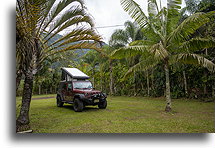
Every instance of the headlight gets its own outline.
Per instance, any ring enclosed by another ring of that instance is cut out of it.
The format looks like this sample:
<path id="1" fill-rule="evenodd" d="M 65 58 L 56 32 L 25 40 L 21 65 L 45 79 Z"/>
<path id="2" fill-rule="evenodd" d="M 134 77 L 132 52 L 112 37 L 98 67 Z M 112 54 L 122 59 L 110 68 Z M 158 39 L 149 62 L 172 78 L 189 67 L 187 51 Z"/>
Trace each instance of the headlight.
<path id="1" fill-rule="evenodd" d="M 102 93 L 104 97 L 107 97 L 107 94 L 106 93 Z"/>

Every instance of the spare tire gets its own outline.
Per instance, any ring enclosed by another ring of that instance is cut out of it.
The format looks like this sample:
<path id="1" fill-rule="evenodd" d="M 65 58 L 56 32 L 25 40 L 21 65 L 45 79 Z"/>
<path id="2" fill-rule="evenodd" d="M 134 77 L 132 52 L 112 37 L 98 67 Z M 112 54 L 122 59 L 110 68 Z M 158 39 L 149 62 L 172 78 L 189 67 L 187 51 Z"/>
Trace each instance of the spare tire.
<path id="1" fill-rule="evenodd" d="M 84 107 L 84 105 L 82 101 L 79 99 L 77 97 L 74 101 L 73 106 L 74 111 L 77 112 L 82 112 Z"/>
<path id="2" fill-rule="evenodd" d="M 57 102 L 57 107 L 62 107 L 64 103 L 61 101 L 61 98 L 58 94 L 56 101 L 57 101 L 56 104 Z"/>

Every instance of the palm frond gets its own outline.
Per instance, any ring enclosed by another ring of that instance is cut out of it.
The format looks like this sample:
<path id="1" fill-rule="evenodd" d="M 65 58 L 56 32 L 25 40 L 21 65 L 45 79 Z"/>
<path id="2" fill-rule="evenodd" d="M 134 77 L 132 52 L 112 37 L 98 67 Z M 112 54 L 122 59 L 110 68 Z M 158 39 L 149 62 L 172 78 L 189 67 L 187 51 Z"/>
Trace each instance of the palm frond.
<path id="1" fill-rule="evenodd" d="M 46 20 L 48 15 L 56 0 L 50 0 L 48 1 L 47 2 L 44 7 L 46 8 L 42 10 L 44 11 L 42 12 L 41 12 L 43 17 L 39 23 L 39 25 L 36 35 L 37 37 L 41 31 L 41 29 L 45 20 Z"/>
<path id="2" fill-rule="evenodd" d="M 44 21 L 42 29 L 40 33 L 42 34 L 42 33 L 46 31 L 46 29 L 53 21 L 66 7 L 72 3 L 76 2 L 80 3 L 81 7 L 82 5 L 82 8 L 84 3 L 83 0 L 64 0 L 60 1 L 57 5 L 53 6 L 51 10 L 49 11 L 48 16 L 47 16 L 45 21 Z"/>
<path id="3" fill-rule="evenodd" d="M 123 80 L 124 80 L 130 76 L 135 72 L 140 71 L 146 71 L 156 66 L 159 62 L 158 60 L 154 59 L 154 57 L 149 54 L 141 57 L 141 61 L 130 68 L 125 74 L 123 78 Z"/>
<path id="4" fill-rule="evenodd" d="M 48 33 L 52 35 L 49 36 L 47 35 L 45 36 L 49 38 L 45 39 L 47 38 L 43 39 L 47 41 L 45 43 L 49 41 L 51 39 L 57 34 L 62 31 L 68 28 L 69 27 L 71 27 L 75 24 L 80 23 L 92 23 L 92 19 L 90 17 L 86 16 L 79 16 L 75 17 L 69 20 L 61 26 L 58 26 L 57 30 L 52 33 L 51 31 Z M 73 31 L 72 27 L 71 29 L 69 29 Z"/>
<path id="5" fill-rule="evenodd" d="M 125 33 L 127 32 L 121 29 L 116 29 L 118 30 L 115 30 L 111 36 L 109 41 L 109 45 L 115 47 L 121 45 L 121 46 L 125 46 L 128 42 L 129 38 L 127 33 Z"/>
<path id="6" fill-rule="evenodd" d="M 210 17 L 214 15 L 215 14 L 214 10 L 213 12 L 205 13 L 201 13 L 203 12 L 196 13 L 192 15 L 186 19 L 169 35 L 167 40 L 169 44 L 174 43 L 179 43 L 185 41 L 190 38 L 191 35 L 199 28 L 203 25 L 210 21 Z"/>
<path id="7" fill-rule="evenodd" d="M 157 43 L 152 40 L 137 40 L 132 42 L 128 45 L 130 46 L 134 46 L 143 45 L 151 46 Z"/>
<path id="8" fill-rule="evenodd" d="M 213 39 L 209 39 L 197 37 L 196 38 L 192 38 L 191 40 L 184 42 L 183 42 L 181 46 L 178 47 L 176 51 L 172 51 L 175 52 L 180 52 L 193 53 L 193 52 L 202 50 L 206 48 L 210 48 L 215 47 L 215 40 Z"/>
<path id="9" fill-rule="evenodd" d="M 178 54 L 172 57 L 173 58 L 175 58 L 177 62 L 180 62 L 186 64 L 190 64 L 202 66 L 208 69 L 209 71 L 214 72 L 215 72 L 215 64 L 209 60 L 202 56 L 197 54 L 192 54 L 194 53 L 190 54 L 189 53 L 187 54 Z"/>
<path id="10" fill-rule="evenodd" d="M 140 6 L 133 0 L 122 0 L 120 1 L 123 8 L 140 26 L 140 27 L 144 27 L 148 22 L 148 19 L 144 12 L 142 10 Z"/>
<path id="11" fill-rule="evenodd" d="M 169 56 L 169 55 L 168 51 L 164 48 L 162 43 L 160 41 L 159 43 L 152 45 L 151 48 L 148 49 L 148 50 L 155 58 L 159 60 L 163 60 Z"/>
<path id="12" fill-rule="evenodd" d="M 167 9 L 171 10 L 169 9 L 175 9 L 180 10 L 181 8 L 182 0 L 167 0 Z"/>
<path id="13" fill-rule="evenodd" d="M 57 40 L 56 40 L 50 45 L 48 46 L 50 47 L 55 45 L 56 44 L 60 44 L 64 41 L 68 39 L 76 36 L 78 37 L 80 35 L 84 35 L 97 36 L 96 32 L 94 30 L 87 28 L 83 27 L 80 27 L 73 29 L 68 33 Z"/>
<path id="14" fill-rule="evenodd" d="M 167 3 L 167 14 L 165 15 L 166 19 L 165 21 L 166 25 L 165 31 L 166 29 L 166 34 L 168 35 L 178 26 L 179 22 L 181 16 L 179 11 L 181 8 L 182 0 L 168 0 Z"/>
<path id="15" fill-rule="evenodd" d="M 56 30 L 58 31 L 55 31 L 55 33 L 58 33 L 64 29 L 68 27 L 73 25 L 74 24 L 79 24 L 77 23 L 79 22 L 75 23 L 75 21 L 80 19 L 81 16 L 81 18 L 87 14 L 83 11 L 85 10 L 79 7 L 81 6 L 72 6 L 70 9 L 65 12 L 62 16 L 58 18 L 50 24 L 49 31 L 48 31 L 49 33 L 43 38 L 46 38 L 49 34 L 53 33 L 53 32 L 56 28 L 60 28 Z M 75 19 L 78 17 L 79 17 L 79 19 Z M 69 21 L 73 23 L 68 23 Z M 66 26 L 65 24 L 66 22 Z M 62 26 L 64 27 L 61 27 Z"/>
<path id="16" fill-rule="evenodd" d="M 115 50 L 112 52 L 110 57 L 113 59 L 120 59 L 134 56 L 142 54 L 140 55 L 142 55 L 147 52 L 149 51 L 145 50 L 149 47 L 146 45 L 147 46 L 140 45 L 142 46 L 131 46 L 125 47 Z"/>
<path id="17" fill-rule="evenodd" d="M 42 57 L 40 62 L 45 61 L 43 60 L 50 56 L 56 54 L 72 50 L 81 49 L 93 49 L 101 53 L 102 54 L 104 54 L 100 47 L 99 48 L 98 42 L 93 42 L 91 43 L 87 41 L 83 41 L 81 42 L 76 42 L 76 44 L 73 44 L 61 49 L 57 50 L 52 50 L 48 52 L 46 52 L 46 55 L 45 53 L 43 57 Z"/>
<path id="18" fill-rule="evenodd" d="M 134 22 L 133 24 L 131 21 L 126 21 L 124 24 L 125 28 L 125 32 L 129 35 L 127 35 L 130 40 L 130 41 L 134 41 L 135 39 L 138 28 L 137 24 L 136 26 Z"/>

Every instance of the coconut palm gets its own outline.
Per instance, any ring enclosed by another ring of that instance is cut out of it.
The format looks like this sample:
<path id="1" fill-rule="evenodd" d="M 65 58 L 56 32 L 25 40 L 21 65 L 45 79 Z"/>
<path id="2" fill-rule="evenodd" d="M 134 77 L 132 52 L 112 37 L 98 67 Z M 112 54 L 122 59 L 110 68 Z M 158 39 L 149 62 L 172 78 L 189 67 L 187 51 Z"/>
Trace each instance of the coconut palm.
<path id="1" fill-rule="evenodd" d="M 34 76 L 42 67 L 42 62 L 48 57 L 52 55 L 70 50 L 79 49 L 94 49 L 100 51 L 98 44 L 101 38 L 92 28 L 94 25 L 93 21 L 91 17 L 88 13 L 84 4 L 83 0 L 64 0 L 60 1 L 54 0 L 17 0 L 16 11 L 16 31 L 17 47 L 16 51 L 17 73 L 17 78 L 24 74 L 25 78 L 23 94 L 22 100 L 22 104 L 19 117 L 17 119 L 17 127 L 23 127 L 28 126 L 29 122 L 29 110 L 32 93 L 33 81 Z M 56 38 L 56 34 L 64 32 L 63 36 L 59 38 Z M 17 81 L 17 88 L 19 83 L 19 78 Z M 16 130 L 22 130 L 21 128 Z"/>
<path id="2" fill-rule="evenodd" d="M 137 70 L 142 70 L 147 69 L 154 66 L 159 63 L 162 63 L 164 66 L 166 82 L 166 89 L 165 93 L 166 97 L 166 106 L 165 111 L 171 111 L 171 98 L 170 91 L 169 68 L 170 64 L 178 62 L 200 65 L 207 68 L 211 71 L 215 71 L 215 64 L 210 61 L 204 57 L 194 52 L 197 51 L 214 46 L 215 41 L 210 38 L 206 38 L 198 37 L 192 38 L 192 34 L 199 28 L 203 25 L 210 21 L 211 16 L 213 16 L 215 12 L 203 13 L 198 13 L 194 14 L 186 19 L 180 24 L 178 24 L 180 18 L 179 11 L 181 8 L 181 0 L 167 0 L 167 8 L 157 4 L 156 0 L 148 0 L 148 16 L 144 13 L 140 6 L 133 0 L 121 0 L 121 4 L 124 10 L 139 24 L 143 31 L 146 36 L 146 39 L 132 42 L 129 47 L 122 48 L 114 52 L 112 55 L 119 58 L 137 55 L 142 55 L 142 60 L 128 71 L 128 73 Z"/>

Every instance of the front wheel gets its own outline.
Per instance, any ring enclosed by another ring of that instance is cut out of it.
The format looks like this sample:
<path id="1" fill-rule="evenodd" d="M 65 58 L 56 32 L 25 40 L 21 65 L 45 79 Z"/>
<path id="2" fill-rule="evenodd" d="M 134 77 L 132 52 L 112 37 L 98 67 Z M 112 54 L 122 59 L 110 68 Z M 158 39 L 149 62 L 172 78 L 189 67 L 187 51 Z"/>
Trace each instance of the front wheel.
<path id="1" fill-rule="evenodd" d="M 74 111 L 77 112 L 82 112 L 84 107 L 84 105 L 82 101 L 78 99 L 75 99 L 73 105 Z"/>
<path id="2" fill-rule="evenodd" d="M 107 106 L 107 100 L 102 101 L 104 102 L 99 102 L 98 106 L 100 110 L 101 109 L 105 109 Z"/>

